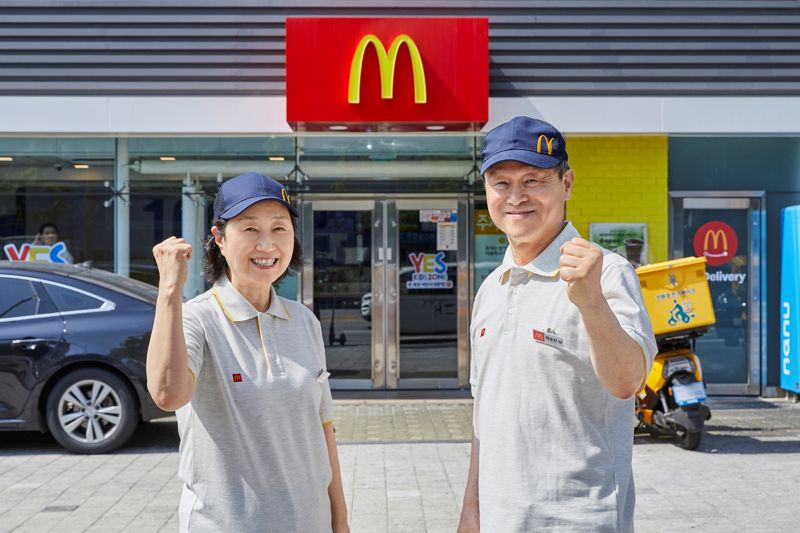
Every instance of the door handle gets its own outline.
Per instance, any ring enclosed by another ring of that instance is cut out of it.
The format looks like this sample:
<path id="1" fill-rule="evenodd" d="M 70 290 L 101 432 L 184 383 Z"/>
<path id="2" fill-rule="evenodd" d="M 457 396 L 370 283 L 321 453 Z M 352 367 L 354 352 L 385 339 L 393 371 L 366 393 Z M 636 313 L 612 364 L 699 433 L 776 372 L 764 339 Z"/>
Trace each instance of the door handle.
<path id="1" fill-rule="evenodd" d="M 35 351 L 40 345 L 53 346 L 53 341 L 49 339 L 39 338 L 26 338 L 24 339 L 17 339 L 11 341 L 11 346 L 19 349 L 25 351 Z"/>

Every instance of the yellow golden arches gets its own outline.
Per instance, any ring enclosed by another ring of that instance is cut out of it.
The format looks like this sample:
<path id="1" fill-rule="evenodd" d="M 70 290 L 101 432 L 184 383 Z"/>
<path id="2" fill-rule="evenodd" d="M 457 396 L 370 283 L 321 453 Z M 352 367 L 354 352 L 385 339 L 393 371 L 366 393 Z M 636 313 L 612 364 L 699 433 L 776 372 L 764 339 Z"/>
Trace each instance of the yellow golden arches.
<path id="1" fill-rule="evenodd" d="M 727 253 L 728 247 L 728 240 L 727 236 L 724 231 L 720 230 L 714 230 L 710 229 L 705 233 L 704 244 L 704 250 L 707 251 L 712 249 L 715 250 L 723 250 Z M 709 240 L 711 240 L 714 248 L 709 248 Z M 724 247 L 720 248 L 720 240 L 722 243 Z"/>
<path id="2" fill-rule="evenodd" d="M 406 45 L 411 59 L 414 89 L 414 101 L 418 104 L 423 104 L 427 102 L 427 93 L 424 69 L 419 51 L 411 37 L 406 34 L 398 35 L 393 41 L 389 49 L 388 53 L 380 40 L 373 34 L 368 34 L 362 38 L 357 47 L 351 64 L 348 94 L 348 103 L 355 104 L 360 103 L 360 90 L 363 60 L 367 47 L 372 44 L 378 57 L 381 86 L 381 99 L 393 99 L 393 90 L 396 61 L 399 49 L 402 44 Z"/>
<path id="3" fill-rule="evenodd" d="M 537 153 L 541 153 L 542 138 L 544 139 L 548 150 L 548 155 L 552 155 L 552 151 L 553 145 L 555 138 L 548 138 L 543 134 L 538 137 L 537 144 Z"/>
<path id="4" fill-rule="evenodd" d="M 289 194 L 285 188 L 282 188 L 281 190 L 281 194 L 282 200 L 288 203 L 291 203 L 291 200 Z"/>

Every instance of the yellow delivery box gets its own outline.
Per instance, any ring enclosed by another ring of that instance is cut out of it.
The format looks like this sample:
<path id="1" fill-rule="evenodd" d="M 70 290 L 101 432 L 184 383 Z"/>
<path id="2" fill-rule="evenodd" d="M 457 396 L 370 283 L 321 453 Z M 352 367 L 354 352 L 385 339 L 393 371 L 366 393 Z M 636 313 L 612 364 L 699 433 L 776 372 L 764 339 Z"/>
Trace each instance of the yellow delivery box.
<path id="1" fill-rule="evenodd" d="M 704 333 L 716 321 L 705 271 L 706 258 L 688 257 L 670 261 L 642 266 L 636 270 L 639 278 L 645 304 L 656 336 L 665 337 L 698 335 Z"/>

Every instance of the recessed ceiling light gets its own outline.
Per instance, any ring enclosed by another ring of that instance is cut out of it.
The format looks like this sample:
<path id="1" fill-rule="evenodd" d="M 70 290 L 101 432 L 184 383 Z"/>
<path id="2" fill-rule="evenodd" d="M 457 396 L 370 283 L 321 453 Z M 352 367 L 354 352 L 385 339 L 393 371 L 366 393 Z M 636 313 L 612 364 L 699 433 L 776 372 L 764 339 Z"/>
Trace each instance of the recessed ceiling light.
<path id="1" fill-rule="evenodd" d="M 282 156 L 271 156 L 267 159 L 269 159 L 269 161 L 273 161 L 277 162 L 281 161 L 285 161 L 285 158 Z"/>
<path id="2" fill-rule="evenodd" d="M 175 161 L 176 159 L 176 157 L 172 156 L 161 156 L 160 159 L 162 161 Z"/>
<path id="3" fill-rule="evenodd" d="M 349 128 L 348 127 L 344 125 L 332 125 L 327 127 L 329 128 L 327 129 L 334 131 L 345 131 Z"/>
<path id="4" fill-rule="evenodd" d="M 445 126 L 441 125 L 430 125 L 426 126 L 426 129 L 430 131 L 440 131 L 445 129 Z"/>
<path id="5" fill-rule="evenodd" d="M 13 161 L 14 159 L 13 157 L 9 156 L 0 156 L 0 161 Z"/>
<path id="6" fill-rule="evenodd" d="M 87 164 L 75 164 L 73 165 L 75 169 L 87 169 L 91 167 Z"/>

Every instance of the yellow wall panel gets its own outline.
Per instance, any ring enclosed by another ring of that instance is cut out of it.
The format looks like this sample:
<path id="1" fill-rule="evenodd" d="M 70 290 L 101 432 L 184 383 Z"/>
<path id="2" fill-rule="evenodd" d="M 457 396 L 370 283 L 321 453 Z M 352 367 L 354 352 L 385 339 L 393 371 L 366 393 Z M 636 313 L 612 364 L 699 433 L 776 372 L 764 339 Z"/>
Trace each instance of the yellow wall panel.
<path id="1" fill-rule="evenodd" d="M 579 136 L 566 138 L 570 164 L 576 175 L 572 197 L 567 204 L 567 216 L 583 236 L 589 238 L 589 223 L 610 223 L 619 222 L 646 223 L 648 227 L 648 242 L 649 248 L 647 262 L 659 262 L 668 260 L 668 136 L 650 136 L 588 137 Z"/>

